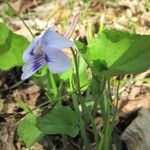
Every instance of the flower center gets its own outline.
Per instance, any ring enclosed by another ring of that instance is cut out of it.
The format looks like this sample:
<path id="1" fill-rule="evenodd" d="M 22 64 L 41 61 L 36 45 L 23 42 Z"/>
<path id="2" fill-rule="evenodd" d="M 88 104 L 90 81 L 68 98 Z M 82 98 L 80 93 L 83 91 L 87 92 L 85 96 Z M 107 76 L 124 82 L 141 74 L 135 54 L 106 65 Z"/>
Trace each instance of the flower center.
<path id="1" fill-rule="evenodd" d="M 49 58 L 45 52 L 44 54 L 44 46 L 42 45 L 38 45 L 34 47 L 30 53 L 31 56 L 34 56 L 34 58 L 37 62 L 37 60 L 41 62 L 43 61 L 50 62 Z"/>
<path id="2" fill-rule="evenodd" d="M 38 45 L 35 50 L 35 55 L 39 58 L 44 58 L 45 56 L 43 50 L 44 49 L 42 45 Z"/>

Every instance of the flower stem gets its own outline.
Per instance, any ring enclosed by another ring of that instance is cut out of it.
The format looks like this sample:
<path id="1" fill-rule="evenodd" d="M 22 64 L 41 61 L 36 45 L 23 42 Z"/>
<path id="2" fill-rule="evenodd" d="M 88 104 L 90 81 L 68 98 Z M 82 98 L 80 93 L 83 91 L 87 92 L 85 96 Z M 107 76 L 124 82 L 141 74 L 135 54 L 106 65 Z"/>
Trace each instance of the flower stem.
<path id="1" fill-rule="evenodd" d="M 32 32 L 29 27 L 22 18 L 15 10 L 10 4 L 7 0 L 4 0 L 4 1 L 8 6 L 14 13 L 15 15 L 19 17 L 19 18 L 25 26 L 30 33 L 33 38 L 35 37 L 33 33 Z"/>
<path id="2" fill-rule="evenodd" d="M 96 149 L 98 149 L 99 142 L 99 138 L 96 126 L 94 120 L 94 119 L 88 108 L 87 108 L 85 104 L 84 103 L 85 110 L 86 108 L 87 115 L 91 123 L 93 130 L 94 137 L 96 144 Z"/>
<path id="3" fill-rule="evenodd" d="M 78 103 L 77 96 L 78 95 L 74 94 L 72 96 L 74 108 L 79 117 L 79 126 L 80 130 L 84 145 L 85 145 L 86 149 L 87 150 L 89 150 L 89 144 L 88 143 L 87 136 L 85 128 L 85 124 L 82 117 L 82 114 L 79 109 L 79 104 Z"/>
<path id="4" fill-rule="evenodd" d="M 56 83 L 54 77 L 54 76 L 49 70 L 48 68 L 47 70 L 47 74 L 48 84 L 47 88 L 48 86 L 48 89 L 49 93 L 52 88 L 52 90 L 54 95 L 54 99 L 55 98 L 59 95 L 57 85 L 56 87 Z"/>
<path id="5" fill-rule="evenodd" d="M 78 67 L 78 60 L 76 55 L 74 51 L 74 49 L 71 49 L 73 55 L 75 67 L 76 74 L 77 80 L 77 84 L 78 94 L 81 95 L 80 84 L 79 70 Z"/>
<path id="6" fill-rule="evenodd" d="M 78 100 L 77 95 L 74 95 L 73 98 L 73 102 L 75 110 L 78 114 L 80 118 L 79 124 L 81 135 L 83 139 L 84 144 L 87 150 L 89 149 L 89 145 L 87 136 L 85 128 L 85 124 L 82 117 L 82 114 L 79 109 Z M 76 74 L 76 82 L 78 93 L 78 97 L 81 97 L 81 93 L 80 80 L 79 72 L 78 61 L 77 55 L 75 53 L 74 49 L 71 49 L 73 55 L 75 68 Z M 83 99 L 79 100 L 80 103 L 82 107 L 83 112 L 84 111 L 86 111 L 85 108 L 87 106 L 84 106 L 84 102 L 81 100 Z"/>
<path id="7" fill-rule="evenodd" d="M 57 97 L 58 95 L 58 91 L 57 87 L 54 77 L 55 76 L 51 73 L 50 72 L 50 77 L 53 91 L 54 93 L 54 97 Z"/>

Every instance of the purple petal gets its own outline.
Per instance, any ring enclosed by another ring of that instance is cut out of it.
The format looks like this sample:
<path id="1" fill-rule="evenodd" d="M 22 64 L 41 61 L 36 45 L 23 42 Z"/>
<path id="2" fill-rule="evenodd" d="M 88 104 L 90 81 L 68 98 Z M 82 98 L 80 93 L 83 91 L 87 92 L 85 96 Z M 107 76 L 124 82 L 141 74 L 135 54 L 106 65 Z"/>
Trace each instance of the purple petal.
<path id="1" fill-rule="evenodd" d="M 32 59 L 31 56 L 33 55 L 35 54 L 33 54 L 36 47 L 40 40 L 40 36 L 37 37 L 33 40 L 25 51 L 24 50 L 23 56 L 23 60 L 24 62 L 28 62 Z"/>
<path id="2" fill-rule="evenodd" d="M 45 64 L 45 60 L 39 60 L 38 58 L 34 58 L 33 60 L 25 64 L 22 68 L 23 73 L 21 77 L 21 80 L 24 80 L 30 77 L 35 73 Z"/>
<path id="3" fill-rule="evenodd" d="M 47 30 L 46 30 L 41 39 L 41 43 L 44 44 L 45 47 L 53 47 L 57 49 L 60 49 L 72 47 L 74 45 L 74 41 L 73 43 L 72 41 L 67 39 L 63 36 L 56 32 L 55 32 L 50 28 Z"/>
<path id="4" fill-rule="evenodd" d="M 64 53 L 64 52 L 58 49 L 54 48 L 47 48 L 45 51 L 45 55 L 46 55 L 48 59 L 47 63 L 48 67 L 49 68 L 51 73 L 56 74 L 61 73 L 66 71 L 71 67 L 72 67 L 71 61 L 70 60 Z"/>

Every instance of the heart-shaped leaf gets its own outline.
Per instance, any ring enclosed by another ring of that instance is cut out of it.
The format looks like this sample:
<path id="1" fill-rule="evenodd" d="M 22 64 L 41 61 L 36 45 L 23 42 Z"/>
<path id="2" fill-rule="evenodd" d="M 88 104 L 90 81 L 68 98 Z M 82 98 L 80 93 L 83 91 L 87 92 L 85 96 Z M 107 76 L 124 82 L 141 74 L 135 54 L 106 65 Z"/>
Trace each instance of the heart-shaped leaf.
<path id="1" fill-rule="evenodd" d="M 96 60 L 100 62 L 104 65 L 105 64 L 104 70 L 100 72 L 104 74 L 110 76 L 116 75 L 131 74 L 135 74 L 143 72 L 150 68 L 150 37 L 149 35 L 145 35 L 131 34 L 127 32 L 118 30 L 106 30 L 96 36 L 96 37 L 91 40 L 88 46 L 89 48 L 88 55 L 90 55 L 91 60 Z"/>
<path id="2" fill-rule="evenodd" d="M 44 116 L 38 117 L 37 117 L 32 114 L 28 114 L 20 123 L 17 130 L 20 137 L 25 143 L 28 148 L 29 148 L 36 142 L 45 135 L 48 134 L 59 134 L 70 135 L 68 136 L 74 137 L 78 134 L 79 130 L 78 125 L 79 120 L 77 114 L 69 107 L 63 106 L 59 104 L 57 104 L 49 113 Z"/>
<path id="3" fill-rule="evenodd" d="M 4 25 L 5 24 L 0 23 L 0 69 L 1 69 L 5 70 L 15 66 L 21 66 L 23 64 L 22 57 L 24 51 L 27 47 L 29 43 L 29 41 L 24 37 L 20 35 L 18 35 L 14 33 Z"/>
<path id="4" fill-rule="evenodd" d="M 54 109 L 44 116 L 39 118 L 38 118 L 37 122 L 37 126 L 43 133 L 48 134 L 61 134 L 68 135 L 72 137 L 75 137 L 78 133 L 79 132 L 78 125 L 78 117 L 76 113 L 69 107 L 64 106 L 60 105 L 58 105 L 54 107 Z"/>

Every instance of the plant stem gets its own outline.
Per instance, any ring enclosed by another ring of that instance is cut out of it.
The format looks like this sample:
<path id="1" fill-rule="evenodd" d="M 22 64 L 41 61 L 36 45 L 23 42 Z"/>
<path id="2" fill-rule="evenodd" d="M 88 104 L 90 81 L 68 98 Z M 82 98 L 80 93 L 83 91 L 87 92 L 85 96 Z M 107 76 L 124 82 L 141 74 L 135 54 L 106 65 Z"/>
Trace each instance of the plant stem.
<path id="1" fill-rule="evenodd" d="M 67 146 L 67 140 L 68 142 L 67 135 L 63 135 L 62 133 L 62 140 L 63 146 L 63 150 L 66 150 Z"/>
<path id="2" fill-rule="evenodd" d="M 81 135 L 83 139 L 84 144 L 87 150 L 89 149 L 89 145 L 87 136 L 85 128 L 85 124 L 82 118 L 82 114 L 79 109 L 78 101 L 77 100 L 77 96 L 74 96 L 73 99 L 74 106 L 77 113 L 79 114 L 80 118 L 80 122 L 79 126 L 80 126 Z M 76 83 L 78 92 L 78 96 L 81 97 L 81 92 L 80 81 L 79 70 L 78 63 L 78 59 L 75 53 L 74 49 L 71 49 L 73 55 L 75 67 L 76 75 L 76 81 L 77 79 Z M 81 105 L 83 111 L 87 111 L 85 109 L 86 105 L 85 107 L 83 100 L 82 102 L 82 99 L 79 101 Z"/>
<path id="3" fill-rule="evenodd" d="M 101 14 L 100 19 L 100 24 L 99 33 L 103 33 L 102 32 L 104 28 L 104 14 Z"/>
<path id="4" fill-rule="evenodd" d="M 51 84 L 50 73 L 49 69 L 47 69 L 46 74 L 48 83 L 47 86 L 48 92 L 50 92 L 51 86 Z"/>
<path id="5" fill-rule="evenodd" d="M 85 107 L 86 111 L 89 119 L 92 125 L 94 137 L 96 144 L 96 150 L 98 149 L 99 139 L 99 138 L 96 126 L 92 115 L 86 106 Z"/>
<path id="6" fill-rule="evenodd" d="M 51 84 L 52 88 L 49 86 L 51 85 L 48 86 L 50 91 L 51 88 L 52 89 L 54 94 L 55 99 L 59 94 L 58 93 L 58 89 L 56 85 L 55 78 L 54 80 L 54 75 L 48 70 L 50 69 L 47 69 L 48 75 L 48 82 L 49 80 L 48 84 L 50 84 Z"/>
<path id="7" fill-rule="evenodd" d="M 53 92 L 54 90 L 54 95 L 56 98 L 59 94 L 58 95 L 58 91 L 54 77 L 55 76 L 51 73 L 50 72 L 50 76 Z"/>
<path id="8" fill-rule="evenodd" d="M 77 81 L 77 84 L 78 94 L 81 95 L 80 84 L 79 70 L 78 64 L 78 60 L 74 50 L 72 48 L 71 50 L 73 55 L 75 67 L 76 75 L 77 79 L 76 77 Z"/>
<path id="9" fill-rule="evenodd" d="M 83 138 L 83 141 L 86 148 L 86 150 L 89 150 L 89 146 L 87 138 L 86 129 L 85 131 L 85 126 L 84 122 L 82 118 L 82 113 L 80 111 L 78 106 L 79 106 L 76 94 L 74 94 L 72 95 L 74 108 L 79 117 L 79 126 L 82 138 Z"/>
<path id="10" fill-rule="evenodd" d="M 102 148 L 104 150 L 109 150 L 110 149 L 110 145 L 111 133 L 112 130 L 110 122 L 111 114 L 111 106 L 109 102 L 107 102 L 106 107 L 106 112 L 107 110 L 106 115 L 104 126 L 104 138 Z M 106 98 L 105 100 L 107 101 Z"/>
<path id="11" fill-rule="evenodd" d="M 109 98 L 112 103 L 113 100 L 112 99 L 111 88 L 110 83 L 110 79 L 108 79 L 108 85 L 107 83 L 108 87 L 108 92 Z"/>
<path id="12" fill-rule="evenodd" d="M 15 10 L 9 3 L 7 0 L 4 0 L 4 1 L 8 6 L 14 13 L 15 15 L 19 17 L 19 18 L 25 26 L 30 33 L 33 38 L 35 37 L 33 33 L 32 32 L 29 27 L 22 18 Z"/>
<path id="13" fill-rule="evenodd" d="M 116 100 L 117 98 L 116 103 L 113 116 L 112 123 L 112 127 L 113 127 L 115 123 L 116 113 L 117 115 L 117 110 L 119 99 L 119 95 L 120 81 L 121 81 L 120 78 L 120 76 L 118 82 L 117 87 L 116 98 Z"/>
<path id="14" fill-rule="evenodd" d="M 93 76 L 94 85 L 95 87 L 95 91 L 93 91 L 93 97 L 95 97 L 99 102 L 99 103 L 101 110 L 104 124 L 103 122 L 103 137 L 101 137 L 101 139 L 99 143 L 98 150 L 108 150 L 110 146 L 111 131 L 110 124 L 111 106 L 110 101 L 109 103 L 110 98 L 111 95 L 107 96 L 109 97 L 109 99 L 106 99 L 105 95 L 104 94 L 105 89 L 107 81 L 105 77 L 103 76 Z M 108 90 L 109 92 L 110 90 L 110 86 Z"/>

